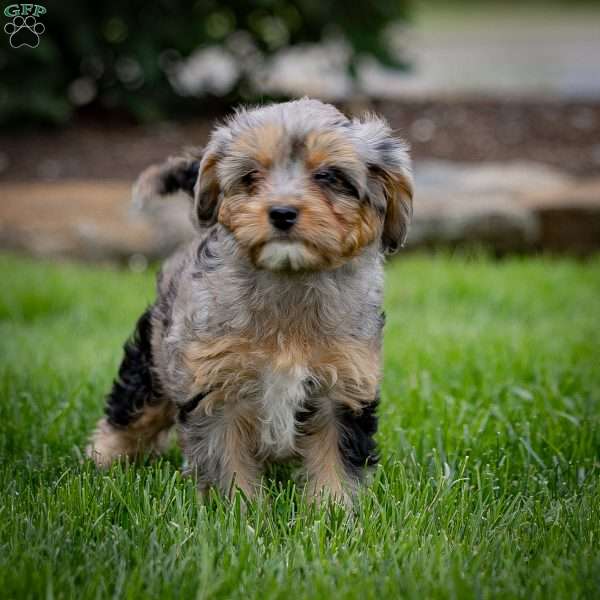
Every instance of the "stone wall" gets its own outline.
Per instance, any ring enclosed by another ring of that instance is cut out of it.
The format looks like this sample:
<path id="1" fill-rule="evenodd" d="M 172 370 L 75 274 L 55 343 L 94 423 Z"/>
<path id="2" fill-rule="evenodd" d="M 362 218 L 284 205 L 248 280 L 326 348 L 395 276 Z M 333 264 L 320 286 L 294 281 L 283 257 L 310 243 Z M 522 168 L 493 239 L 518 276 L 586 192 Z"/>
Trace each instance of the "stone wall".
<path id="1" fill-rule="evenodd" d="M 585 256 L 600 250 L 600 177 L 579 179 L 547 166 L 528 162 L 465 164 L 436 161 L 422 161 L 415 166 L 415 182 L 414 216 L 406 249 L 484 245 L 499 254 L 545 251 Z M 189 203 L 185 197 L 175 196 L 155 200 L 144 206 L 134 206 L 130 202 L 130 182 L 86 180 L 47 183 L 5 184 L 0 185 L 0 248 L 39 257 L 75 259 L 98 262 L 130 263 L 134 267 L 165 257 L 194 234 L 188 217 Z"/>

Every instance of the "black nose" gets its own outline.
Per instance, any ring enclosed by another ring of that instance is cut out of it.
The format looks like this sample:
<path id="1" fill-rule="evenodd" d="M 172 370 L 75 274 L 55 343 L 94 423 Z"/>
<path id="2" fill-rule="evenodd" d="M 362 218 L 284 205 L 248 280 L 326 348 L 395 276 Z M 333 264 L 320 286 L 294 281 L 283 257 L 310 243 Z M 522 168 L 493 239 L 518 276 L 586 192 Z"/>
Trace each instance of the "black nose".
<path id="1" fill-rule="evenodd" d="M 273 226 L 278 229 L 283 231 L 287 231 L 294 225 L 297 220 L 298 215 L 298 211 L 296 208 L 283 206 L 277 206 L 271 208 L 269 212 L 269 218 Z"/>

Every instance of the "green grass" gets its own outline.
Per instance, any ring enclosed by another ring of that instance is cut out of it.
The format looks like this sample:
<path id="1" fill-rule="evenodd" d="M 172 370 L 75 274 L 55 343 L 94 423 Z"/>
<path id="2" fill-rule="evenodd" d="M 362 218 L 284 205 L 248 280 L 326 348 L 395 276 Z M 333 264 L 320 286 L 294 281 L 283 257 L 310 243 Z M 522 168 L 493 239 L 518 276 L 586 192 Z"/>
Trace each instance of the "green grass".
<path id="1" fill-rule="evenodd" d="M 388 267 L 385 370 L 379 439 L 382 462 L 352 515 L 333 506 L 318 510 L 303 504 L 296 489 L 281 476 L 272 482 L 268 501 L 243 510 L 215 497 L 206 506 L 197 503 L 192 482 L 178 474 L 180 455 L 175 448 L 160 462 L 99 473 L 81 459 L 81 449 L 102 408 L 102 401 L 120 360 L 120 347 L 141 310 L 153 297 L 153 276 L 41 263 L 0 256 L 0 596 L 63 598 L 347 598 L 599 598 L 600 592 L 600 260 L 580 264 L 566 260 L 512 259 L 497 263 L 484 258 L 409 256 Z"/>

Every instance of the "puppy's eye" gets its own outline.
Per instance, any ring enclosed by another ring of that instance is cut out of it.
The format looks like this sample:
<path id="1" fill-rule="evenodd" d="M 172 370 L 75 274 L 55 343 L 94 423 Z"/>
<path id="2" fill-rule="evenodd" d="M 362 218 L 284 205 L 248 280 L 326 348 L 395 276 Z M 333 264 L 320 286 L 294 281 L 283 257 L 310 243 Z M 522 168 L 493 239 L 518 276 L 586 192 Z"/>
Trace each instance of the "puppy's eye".
<path id="1" fill-rule="evenodd" d="M 340 183 L 340 178 L 338 173 L 332 169 L 317 171 L 314 175 L 314 180 L 320 183 L 333 186 L 337 183 Z"/>
<path id="2" fill-rule="evenodd" d="M 337 191 L 356 197 L 358 197 L 358 192 L 356 188 L 342 171 L 336 168 L 328 168 L 317 171 L 313 174 L 313 178 L 319 185 L 328 187 Z"/>
<path id="3" fill-rule="evenodd" d="M 245 186 L 249 187 L 253 185 L 257 182 L 259 175 L 258 171 L 252 170 L 243 175 L 240 179 L 240 183 Z"/>

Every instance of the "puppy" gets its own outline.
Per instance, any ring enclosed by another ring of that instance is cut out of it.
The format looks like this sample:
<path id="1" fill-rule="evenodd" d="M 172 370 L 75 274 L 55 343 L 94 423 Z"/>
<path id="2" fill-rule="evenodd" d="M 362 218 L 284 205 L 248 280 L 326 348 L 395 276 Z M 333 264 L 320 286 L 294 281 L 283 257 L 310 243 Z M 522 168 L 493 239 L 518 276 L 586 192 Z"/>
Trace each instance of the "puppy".
<path id="1" fill-rule="evenodd" d="M 140 317 L 106 404 L 106 415 L 98 424 L 86 452 L 99 466 L 107 466 L 118 458 L 162 451 L 170 428 L 175 424 L 186 461 L 202 492 L 213 486 L 226 495 L 238 488 L 248 497 L 256 496 L 264 467 L 271 462 L 294 460 L 300 463 L 310 498 L 349 501 L 368 467 L 378 460 L 373 436 L 377 429 L 382 331 L 383 253 L 396 251 L 405 239 L 412 208 L 412 182 L 407 147 L 380 118 L 348 119 L 331 105 L 304 99 L 238 112 L 214 131 L 204 152 L 172 160 L 144 172 L 134 188 L 137 199 L 183 191 L 192 199 L 192 217 L 199 231 L 197 239 L 166 262 L 158 278 L 156 302 Z"/>

